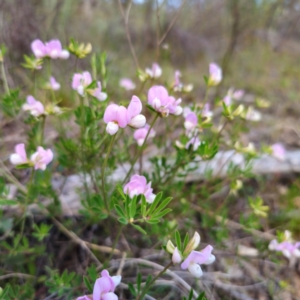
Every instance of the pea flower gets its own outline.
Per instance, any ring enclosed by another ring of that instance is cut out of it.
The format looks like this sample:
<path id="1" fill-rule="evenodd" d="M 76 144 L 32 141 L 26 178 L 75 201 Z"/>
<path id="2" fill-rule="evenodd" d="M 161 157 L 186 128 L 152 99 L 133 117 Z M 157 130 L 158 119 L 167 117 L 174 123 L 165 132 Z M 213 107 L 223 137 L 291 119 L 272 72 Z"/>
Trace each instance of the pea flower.
<path id="1" fill-rule="evenodd" d="M 244 90 L 235 90 L 232 88 L 230 88 L 227 93 L 225 97 L 223 98 L 223 102 L 228 106 L 232 104 L 233 100 L 240 100 L 244 95 Z"/>
<path id="2" fill-rule="evenodd" d="M 45 150 L 43 147 L 39 146 L 34 154 L 32 154 L 30 159 L 33 164 L 34 164 L 34 168 L 35 170 L 39 169 L 41 170 L 45 170 L 47 165 L 52 161 L 53 157 L 53 152 L 49 149 Z"/>
<path id="3" fill-rule="evenodd" d="M 118 128 L 125 128 L 127 125 L 127 111 L 125 107 L 114 104 L 110 104 L 106 109 L 104 115 L 104 121 L 107 125 L 106 130 L 108 134 L 113 135 L 120 129 Z"/>
<path id="4" fill-rule="evenodd" d="M 272 150 L 272 155 L 279 160 L 285 161 L 286 151 L 283 145 L 279 143 L 276 143 L 271 146 Z"/>
<path id="5" fill-rule="evenodd" d="M 282 252 L 282 253 L 285 257 L 289 259 L 298 258 L 300 257 L 300 250 L 297 248 L 300 248 L 300 242 L 293 243 L 292 241 L 284 241 L 280 243 L 279 244 L 277 240 L 272 240 L 269 245 L 269 248 L 270 250 Z"/>
<path id="6" fill-rule="evenodd" d="M 154 63 L 153 62 L 151 70 L 150 68 L 146 68 L 145 72 L 147 73 L 150 78 L 156 78 L 160 77 L 162 73 L 162 69 L 161 68 L 157 63 Z"/>
<path id="7" fill-rule="evenodd" d="M 102 86 L 100 80 L 99 82 L 98 80 L 96 89 L 86 91 L 88 92 L 94 97 L 98 99 L 100 101 L 105 101 L 107 98 L 107 94 L 103 92 L 102 91 Z"/>
<path id="8" fill-rule="evenodd" d="M 193 151 L 196 151 L 199 147 L 201 144 L 201 142 L 199 138 L 197 137 L 192 137 L 187 143 L 185 147 L 187 149 L 189 149 L 190 146 L 192 146 Z"/>
<path id="9" fill-rule="evenodd" d="M 133 136 L 139 146 L 142 146 L 150 128 L 151 127 L 147 124 L 142 128 L 140 128 L 135 131 Z M 156 134 L 156 133 L 152 128 L 148 136 L 148 139 L 153 138 Z"/>
<path id="10" fill-rule="evenodd" d="M 31 44 L 31 48 L 36 58 L 40 58 L 49 57 L 53 59 L 62 58 L 60 59 L 65 59 L 69 58 L 69 53 L 67 50 L 63 50 L 62 47 L 61 42 L 58 40 L 51 40 L 48 42 L 43 43 L 42 41 L 37 39 L 38 40 L 34 40 Z"/>
<path id="11" fill-rule="evenodd" d="M 85 88 L 89 86 L 92 82 L 92 78 L 90 73 L 88 71 L 84 71 L 82 74 L 78 73 L 76 73 L 73 75 L 72 82 L 72 89 L 76 90 L 82 97 L 84 94 Z"/>
<path id="12" fill-rule="evenodd" d="M 22 143 L 15 145 L 15 153 L 13 153 L 10 157 L 10 162 L 14 165 L 19 165 L 27 163 L 28 161 L 26 153 L 25 147 L 26 146 Z"/>
<path id="13" fill-rule="evenodd" d="M 190 131 L 194 129 L 198 126 L 198 119 L 197 115 L 193 112 L 190 112 L 185 118 L 184 126 L 187 131 Z"/>
<path id="14" fill-rule="evenodd" d="M 146 177 L 138 175 L 133 175 L 128 183 L 124 186 L 123 190 L 125 194 L 128 194 L 130 198 L 132 198 L 137 195 L 144 195 L 148 203 L 152 203 L 155 199 L 156 195 L 152 193 L 153 189 L 151 187 L 151 183 L 150 181 L 147 185 Z"/>
<path id="15" fill-rule="evenodd" d="M 176 115 L 180 115 L 181 114 L 183 110 L 181 106 L 178 105 L 181 103 L 181 99 L 176 100 L 174 97 L 168 95 L 168 93 L 166 89 L 162 86 L 154 86 L 149 89 L 148 94 L 148 102 L 161 116 L 166 117 L 170 114 Z"/>
<path id="16" fill-rule="evenodd" d="M 191 274 L 195 277 L 198 278 L 202 276 L 203 272 L 200 265 L 202 264 L 207 265 L 213 263 L 215 260 L 215 256 L 211 254 L 213 250 L 213 248 L 210 244 L 203 249 L 204 250 L 198 251 L 191 251 L 187 258 L 182 262 L 181 267 L 183 270 L 188 269 Z"/>
<path id="17" fill-rule="evenodd" d="M 222 78 L 222 69 L 215 63 L 210 63 L 209 67 L 209 71 L 208 86 L 216 86 L 221 82 Z"/>
<path id="18" fill-rule="evenodd" d="M 137 96 L 133 96 L 127 109 L 127 121 L 128 125 L 134 128 L 140 128 L 144 127 L 146 123 L 146 119 L 144 115 L 140 114 L 142 110 L 142 104 L 140 100 Z"/>
<path id="19" fill-rule="evenodd" d="M 37 117 L 41 115 L 45 114 L 45 110 L 43 104 L 39 101 L 36 100 L 33 96 L 29 95 L 28 97 L 27 95 L 26 102 L 28 103 L 23 104 L 22 109 L 26 111 L 30 111 L 30 114 L 36 117 Z"/>
<path id="20" fill-rule="evenodd" d="M 179 263 L 183 260 L 180 267 L 184 270 L 188 269 L 191 274 L 197 278 L 201 277 L 203 274 L 202 270 L 200 266 L 202 263 L 207 265 L 213 263 L 215 260 L 215 256 L 211 254 L 214 248 L 210 245 L 206 246 L 203 250 L 199 251 L 195 251 L 199 244 L 201 239 L 199 234 L 196 231 L 195 233 L 191 240 L 190 239 L 182 254 L 173 244 L 170 240 L 167 242 L 166 249 L 172 256 L 172 260 L 174 264 Z"/>
<path id="21" fill-rule="evenodd" d="M 213 115 L 213 111 L 210 110 L 210 104 L 208 103 L 206 103 L 203 108 L 202 111 L 202 116 L 207 118 L 211 118 Z"/>
<path id="22" fill-rule="evenodd" d="M 77 300 L 118 300 L 118 296 L 114 293 L 116 287 L 120 284 L 121 280 L 121 276 L 120 275 L 114 276 L 110 276 L 108 271 L 104 269 L 101 273 L 101 278 L 98 278 L 94 284 L 93 293 L 92 299 L 89 297 L 85 295 L 85 296 L 78 297 Z"/>
<path id="23" fill-rule="evenodd" d="M 47 85 L 47 87 L 53 90 L 59 90 L 61 86 L 56 80 L 53 76 L 51 76 L 49 81 Z"/>
<path id="24" fill-rule="evenodd" d="M 137 87 L 136 86 L 135 84 L 131 79 L 127 78 L 122 78 L 119 83 L 120 86 L 124 88 L 124 89 L 128 91 L 133 90 Z"/>
<path id="25" fill-rule="evenodd" d="M 181 74 L 182 73 L 178 70 L 176 70 L 174 75 L 175 79 L 173 87 L 173 90 L 176 92 L 189 92 L 193 89 L 193 85 L 191 84 L 184 85 L 180 80 Z"/>

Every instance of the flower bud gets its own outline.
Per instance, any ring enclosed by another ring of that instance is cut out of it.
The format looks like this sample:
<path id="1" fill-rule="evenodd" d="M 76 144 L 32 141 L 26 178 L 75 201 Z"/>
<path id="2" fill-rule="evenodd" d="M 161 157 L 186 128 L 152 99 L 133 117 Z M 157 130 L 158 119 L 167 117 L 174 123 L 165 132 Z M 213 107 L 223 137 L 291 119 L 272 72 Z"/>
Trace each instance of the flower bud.
<path id="1" fill-rule="evenodd" d="M 168 240 L 166 247 L 167 252 L 171 254 L 173 254 L 175 250 L 175 246 L 174 245 L 171 241 L 172 240 Z"/>
<path id="2" fill-rule="evenodd" d="M 177 247 L 175 247 L 172 257 L 172 260 L 173 264 L 177 264 L 181 263 L 182 259 L 180 252 L 179 252 Z"/>
<path id="3" fill-rule="evenodd" d="M 189 253 L 197 248 L 200 243 L 201 238 L 200 237 L 200 236 L 196 231 L 194 235 L 187 245 L 184 251 L 184 255 L 190 254 Z"/>

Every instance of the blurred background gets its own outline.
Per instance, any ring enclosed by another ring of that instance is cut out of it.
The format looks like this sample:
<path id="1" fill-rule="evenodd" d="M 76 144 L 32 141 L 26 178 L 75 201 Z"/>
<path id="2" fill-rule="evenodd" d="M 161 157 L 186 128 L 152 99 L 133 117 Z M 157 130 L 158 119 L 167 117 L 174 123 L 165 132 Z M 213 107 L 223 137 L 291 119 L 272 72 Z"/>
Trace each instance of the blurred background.
<path id="1" fill-rule="evenodd" d="M 173 81 L 175 69 L 182 71 L 183 82 L 195 84 L 194 95 L 198 100 L 204 97 L 204 84 L 203 75 L 208 73 L 208 64 L 214 61 L 223 67 L 224 79 L 216 94 L 223 98 L 229 87 L 244 89 L 246 93 L 265 98 L 273 104 L 269 111 L 270 122 L 265 126 L 274 126 L 274 139 L 291 146 L 299 146 L 298 129 L 298 118 L 300 111 L 298 100 L 299 95 L 300 27 L 300 1 L 295 0 L 129 0 L 121 0 L 125 14 L 128 10 L 128 27 L 140 68 L 144 70 L 156 61 L 163 67 L 164 80 Z M 108 89 L 112 91 L 121 77 L 130 77 L 137 81 L 136 66 L 132 57 L 118 0 L 1 0 L 0 5 L 0 44 L 4 43 L 9 50 L 6 66 L 8 71 L 10 86 L 25 85 L 30 81 L 27 71 L 21 67 L 23 54 L 31 54 L 30 43 L 37 38 L 45 41 L 55 38 L 60 39 L 65 48 L 69 43 L 71 37 L 80 42 L 91 43 L 95 52 L 106 51 L 108 55 L 109 83 Z M 61 62 L 57 78 L 69 85 L 73 66 L 67 62 Z M 90 69 L 89 59 L 80 60 L 79 70 Z M 61 71 L 62 63 L 66 68 L 65 73 Z M 161 42 L 157 48 L 157 40 Z"/>

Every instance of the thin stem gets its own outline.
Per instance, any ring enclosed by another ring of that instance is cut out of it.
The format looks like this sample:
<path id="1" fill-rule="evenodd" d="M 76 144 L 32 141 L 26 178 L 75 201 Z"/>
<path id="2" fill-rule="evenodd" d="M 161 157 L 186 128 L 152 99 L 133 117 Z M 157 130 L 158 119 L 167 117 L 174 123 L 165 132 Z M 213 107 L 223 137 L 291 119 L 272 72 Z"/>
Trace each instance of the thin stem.
<path id="1" fill-rule="evenodd" d="M 166 31 L 160 39 L 158 43 L 158 45 L 162 45 L 161 44 L 165 39 L 171 29 L 176 21 L 179 15 L 187 0 L 184 0 L 181 5 L 176 15 L 170 24 Z"/>
<path id="2" fill-rule="evenodd" d="M 159 5 L 158 0 L 156 0 L 156 16 L 157 20 L 156 25 L 156 62 L 158 62 L 159 56 L 159 37 L 160 33 L 159 31 L 160 27 L 159 24 L 160 26 L 159 10 Z"/>
<path id="3" fill-rule="evenodd" d="M 107 258 L 108 263 L 111 259 L 114 253 L 114 251 L 119 240 L 124 227 L 124 225 L 123 225 L 121 226 L 120 226 L 116 237 L 112 246 L 112 250 L 110 254 L 108 260 Z"/>
<path id="4" fill-rule="evenodd" d="M 127 38 L 130 48 L 135 64 L 137 69 L 140 69 L 138 60 L 132 43 L 130 34 L 128 25 L 129 15 L 132 4 L 132 0 L 130 0 L 130 2 L 127 9 L 126 14 L 125 13 L 122 5 L 121 0 L 118 0 L 119 6 L 124 22 L 126 33 Z"/>
<path id="5" fill-rule="evenodd" d="M 169 267 L 173 264 L 172 261 L 164 268 L 164 269 L 147 284 L 142 291 L 140 296 L 137 297 L 137 300 L 142 300 L 148 290 L 156 280 L 158 278 L 164 273 L 166 272 Z"/>
<path id="6" fill-rule="evenodd" d="M 40 143 L 38 143 L 42 146 L 43 145 L 44 135 L 44 131 L 46 119 L 46 116 L 44 115 L 41 116 L 42 118 L 40 126 Z"/>
<path id="7" fill-rule="evenodd" d="M 108 159 L 109 156 L 116 137 L 116 133 L 112 138 L 106 155 L 102 168 L 102 177 L 101 175 L 102 181 L 102 191 L 105 205 L 108 215 L 109 213 L 109 207 L 106 195 L 105 188 L 105 178 L 104 180 L 105 175 L 105 171 Z"/>
<path id="8" fill-rule="evenodd" d="M 147 140 L 150 133 L 155 123 L 159 116 L 158 112 L 151 124 L 148 132 L 143 143 L 134 160 L 131 165 L 131 167 L 127 174 L 126 175 L 124 179 L 122 184 L 124 184 L 130 175 L 132 171 L 134 166 L 142 152 L 144 151 Z"/>
<path id="9" fill-rule="evenodd" d="M 10 90 L 9 88 L 7 79 L 5 70 L 4 66 L 4 62 L 1 62 L 1 69 L 2 77 L 4 84 L 5 93 L 9 95 L 10 95 Z"/>

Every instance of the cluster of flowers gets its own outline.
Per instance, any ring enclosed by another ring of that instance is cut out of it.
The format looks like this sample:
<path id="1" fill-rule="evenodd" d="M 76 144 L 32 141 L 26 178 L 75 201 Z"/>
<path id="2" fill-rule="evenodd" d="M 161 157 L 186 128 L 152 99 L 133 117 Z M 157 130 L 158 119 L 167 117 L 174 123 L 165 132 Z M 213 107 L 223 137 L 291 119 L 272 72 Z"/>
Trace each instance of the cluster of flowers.
<path id="1" fill-rule="evenodd" d="M 93 89 L 88 88 L 92 83 L 93 82 L 91 74 L 87 71 L 82 72 L 84 73 L 76 73 L 73 75 L 72 84 L 72 88 L 78 92 L 81 96 L 84 96 L 86 92 L 87 93 L 96 98 L 100 101 L 103 101 L 107 99 L 107 94 L 103 92 L 102 91 L 102 86 L 100 81 L 97 81 L 97 87 Z"/>
<path id="2" fill-rule="evenodd" d="M 122 278 L 120 275 L 114 276 L 110 276 L 108 271 L 104 269 L 101 273 L 102 277 L 97 279 L 94 285 L 92 297 L 86 295 L 78 297 L 77 300 L 118 300 L 118 296 L 114 293 L 115 289 L 120 283 Z"/>
<path id="3" fill-rule="evenodd" d="M 177 247 L 176 248 L 170 240 L 169 240 L 167 244 L 166 249 L 172 256 L 172 261 L 175 265 L 181 263 L 181 268 L 184 270 L 188 269 L 188 270 L 194 277 L 198 278 L 202 276 L 203 274 L 201 267 L 202 264 L 207 265 L 213 263 L 215 260 L 215 256 L 212 254 L 213 248 L 211 245 L 207 245 L 203 250 L 199 251 L 194 251 L 199 245 L 201 239 L 199 233 L 195 232 L 194 236 L 189 242 L 183 252 L 180 252 Z"/>
<path id="4" fill-rule="evenodd" d="M 294 258 L 299 258 L 300 256 L 300 249 L 299 251 L 300 246 L 300 242 L 296 242 L 292 241 L 291 232 L 287 230 L 284 233 L 284 241 L 280 242 L 279 242 L 275 239 L 271 241 L 269 245 L 269 249 L 273 251 L 277 251 L 282 252 L 283 255 L 290 260 Z"/>
<path id="5" fill-rule="evenodd" d="M 10 162 L 15 165 L 19 166 L 20 165 L 28 165 L 33 166 L 35 170 L 39 169 L 41 170 L 45 170 L 47 165 L 52 161 L 53 157 L 53 153 L 50 149 L 46 149 L 46 150 L 42 147 L 41 146 L 37 147 L 37 151 L 31 155 L 30 159 L 27 158 L 26 150 L 25 149 L 25 145 L 21 143 L 22 144 L 17 144 L 15 147 L 15 153 L 13 153 L 10 157 Z"/>
<path id="6" fill-rule="evenodd" d="M 41 59 L 39 58 L 44 58 L 59 59 L 57 58 L 64 59 L 68 59 L 70 55 L 68 51 L 63 49 L 62 48 L 61 42 L 58 40 L 51 40 L 47 42 L 43 43 L 42 41 L 37 39 L 37 40 L 32 41 L 31 48 L 36 58 Z"/>

